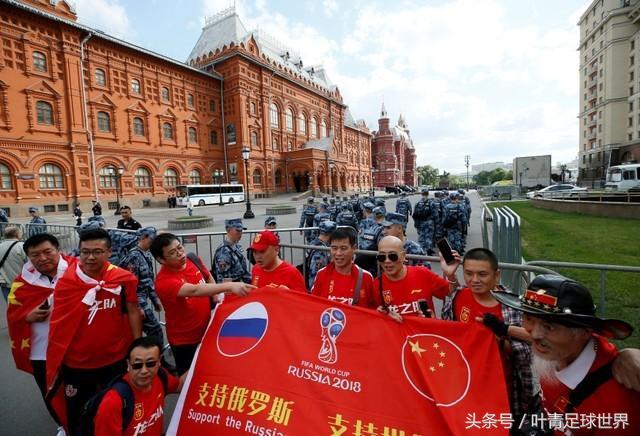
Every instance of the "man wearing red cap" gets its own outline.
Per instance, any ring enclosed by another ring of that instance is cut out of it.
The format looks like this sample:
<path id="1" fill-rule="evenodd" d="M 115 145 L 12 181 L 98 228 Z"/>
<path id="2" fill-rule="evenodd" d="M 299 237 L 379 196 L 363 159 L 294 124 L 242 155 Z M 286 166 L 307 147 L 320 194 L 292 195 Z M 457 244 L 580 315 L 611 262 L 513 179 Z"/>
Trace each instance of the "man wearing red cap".
<path id="1" fill-rule="evenodd" d="M 272 231 L 265 230 L 256 236 L 251 247 L 256 263 L 253 267 L 252 272 L 252 285 L 260 288 L 265 286 L 285 288 L 302 292 L 307 292 L 302 274 L 297 270 L 295 266 L 279 258 L 279 241 L 276 235 Z"/>

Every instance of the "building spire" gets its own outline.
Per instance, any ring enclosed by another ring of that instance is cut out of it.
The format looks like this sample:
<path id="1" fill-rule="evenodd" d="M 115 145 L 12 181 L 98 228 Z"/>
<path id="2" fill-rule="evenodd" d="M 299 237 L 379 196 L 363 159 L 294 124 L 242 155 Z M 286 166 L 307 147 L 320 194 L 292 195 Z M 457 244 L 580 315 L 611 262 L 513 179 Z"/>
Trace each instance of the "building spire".
<path id="1" fill-rule="evenodd" d="M 386 118 L 388 117 L 384 102 L 384 100 L 382 101 L 381 114 L 381 118 Z"/>

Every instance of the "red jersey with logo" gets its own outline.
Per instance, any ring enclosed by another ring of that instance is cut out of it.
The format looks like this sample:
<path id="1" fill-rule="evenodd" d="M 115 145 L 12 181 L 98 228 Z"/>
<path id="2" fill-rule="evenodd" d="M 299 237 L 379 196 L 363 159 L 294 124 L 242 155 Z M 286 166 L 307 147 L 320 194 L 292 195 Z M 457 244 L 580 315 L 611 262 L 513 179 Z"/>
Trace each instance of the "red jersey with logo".
<path id="1" fill-rule="evenodd" d="M 337 271 L 333 262 L 319 270 L 316 276 L 311 292 L 314 295 L 347 304 L 353 304 L 355 289 L 359 273 L 357 265 L 352 265 L 351 274 L 342 274 Z M 373 276 L 367 270 L 362 270 L 362 277 L 357 305 L 363 307 L 376 307 L 375 300 L 373 296 Z"/>
<path id="2" fill-rule="evenodd" d="M 95 436 L 111 436 L 116 435 L 135 436 L 139 435 L 152 436 L 161 436 L 163 432 L 164 399 L 166 394 L 161 380 L 157 376 L 153 379 L 151 389 L 146 392 L 139 390 L 132 384 L 128 374 L 122 377 L 132 388 L 134 396 L 134 410 L 132 419 L 128 426 L 123 433 L 122 410 L 122 398 L 114 389 L 105 394 L 97 410 L 94 420 Z M 177 377 L 168 374 L 167 393 L 177 392 L 179 381 Z"/>
<path id="3" fill-rule="evenodd" d="M 270 287 L 276 287 L 283 285 L 290 289 L 302 292 L 306 292 L 306 288 L 302 274 L 298 271 L 296 267 L 286 261 L 282 261 L 280 265 L 272 271 L 266 271 L 257 264 L 252 267 L 252 285 L 253 285 L 259 288 L 267 286 Z"/>
<path id="4" fill-rule="evenodd" d="M 80 303 L 80 309 L 83 313 L 63 359 L 65 365 L 72 368 L 97 368 L 109 365 L 125 357 L 127 349 L 133 338 L 128 316 L 127 308 L 123 307 L 122 296 L 114 294 L 104 289 L 96 291 L 95 302 L 91 307 Z M 138 305 L 136 291 L 137 281 L 133 281 L 131 286 L 122 286 L 121 292 L 125 292 L 125 302 Z M 72 267 L 66 271 L 65 276 L 77 274 L 77 270 Z M 122 274 L 131 275 L 135 279 L 128 271 L 122 270 Z M 56 287 L 56 292 L 60 292 Z"/>
<path id="5" fill-rule="evenodd" d="M 155 286 L 156 292 L 160 299 L 165 311 L 166 321 L 166 331 L 168 340 L 171 345 L 187 345 L 199 343 L 203 336 L 211 315 L 210 297 L 184 297 L 178 296 L 179 289 L 186 283 L 192 284 L 205 283 L 205 279 L 200 271 L 193 262 L 187 260 L 185 267 L 182 271 L 171 271 L 162 266 L 156 277 Z"/>
<path id="6" fill-rule="evenodd" d="M 454 319 L 463 322 L 468 322 L 475 321 L 476 316 L 482 318 L 485 313 L 491 313 L 499 319 L 503 320 L 501 305 L 497 300 L 492 307 L 481 305 L 474 297 L 474 295 L 470 288 L 464 288 L 459 290 L 454 300 L 453 311 L 454 309 Z"/>
<path id="7" fill-rule="evenodd" d="M 449 282 L 425 267 L 421 266 L 407 266 L 407 271 L 405 277 L 396 281 L 391 280 L 383 274 L 381 279 L 374 280 L 374 295 L 377 305 L 382 305 L 382 297 L 386 305 L 401 315 L 416 315 L 420 313 L 418 300 L 426 300 L 430 310 L 434 313 L 432 297 L 443 299 L 449 292 Z M 382 293 L 380 290 L 380 284 L 382 281 Z"/>

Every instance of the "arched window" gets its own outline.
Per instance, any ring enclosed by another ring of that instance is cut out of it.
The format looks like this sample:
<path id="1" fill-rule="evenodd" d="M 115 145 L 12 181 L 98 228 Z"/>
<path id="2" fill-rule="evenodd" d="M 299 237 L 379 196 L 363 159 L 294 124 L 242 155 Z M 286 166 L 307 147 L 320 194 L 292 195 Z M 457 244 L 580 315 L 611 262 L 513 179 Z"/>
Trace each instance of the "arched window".
<path id="1" fill-rule="evenodd" d="M 289 131 L 293 131 L 293 119 L 294 119 L 292 110 L 289 108 L 287 108 L 285 114 L 285 121 L 286 129 Z"/>
<path id="2" fill-rule="evenodd" d="M 317 137 L 318 131 L 317 126 L 317 122 L 316 118 L 312 117 L 311 120 L 311 131 L 310 133 L 311 137 Z"/>
<path id="3" fill-rule="evenodd" d="M 33 58 L 33 68 L 38 71 L 45 72 L 47 71 L 47 66 L 46 57 L 43 53 L 38 51 L 34 51 L 32 56 Z"/>
<path id="4" fill-rule="evenodd" d="M 326 123 L 323 119 L 320 126 L 320 137 L 323 138 L 327 136 L 327 128 Z"/>
<path id="5" fill-rule="evenodd" d="M 194 108 L 195 105 L 194 101 L 194 97 L 192 94 L 188 94 L 187 97 L 187 106 L 190 108 Z"/>
<path id="6" fill-rule="evenodd" d="M 163 124 L 163 135 L 164 139 L 173 140 L 173 125 L 167 122 Z"/>
<path id="7" fill-rule="evenodd" d="M 8 189 L 12 189 L 12 177 L 10 169 L 7 165 L 0 163 L 0 189 L 6 190 Z"/>
<path id="8" fill-rule="evenodd" d="M 132 79 L 131 82 L 131 89 L 132 93 L 136 94 L 140 94 L 141 92 L 140 84 L 139 80 L 135 79 Z"/>
<path id="9" fill-rule="evenodd" d="M 101 86 L 106 86 L 106 78 L 104 70 L 100 69 L 96 69 L 95 72 L 95 81 L 96 85 Z"/>
<path id="10" fill-rule="evenodd" d="M 161 91 L 161 96 L 163 101 L 168 102 L 170 99 L 170 95 L 169 90 L 167 87 L 163 87 Z"/>
<path id="11" fill-rule="evenodd" d="M 36 110 L 37 122 L 38 124 L 53 125 L 53 111 L 52 106 L 48 102 L 42 101 L 36 101 Z"/>
<path id="12" fill-rule="evenodd" d="M 217 145 L 218 141 L 217 131 L 213 130 L 211 131 L 210 132 L 210 143 L 213 145 Z"/>
<path id="13" fill-rule="evenodd" d="M 109 166 L 105 166 L 100 169 L 99 174 L 99 182 L 101 188 L 117 188 L 117 179 L 116 175 L 117 171 L 115 167 Z"/>
<path id="14" fill-rule="evenodd" d="M 99 130 L 103 132 L 110 132 L 111 128 L 110 117 L 108 113 L 103 111 L 100 111 L 97 113 L 98 129 Z"/>
<path id="15" fill-rule="evenodd" d="M 177 183 L 178 178 L 177 173 L 174 169 L 170 168 L 167 168 L 164 173 L 164 185 L 167 187 L 174 187 L 178 184 Z"/>
<path id="16" fill-rule="evenodd" d="M 259 170 L 261 169 L 255 169 L 253 173 L 253 184 L 256 185 L 261 185 L 262 183 L 262 172 Z"/>
<path id="17" fill-rule="evenodd" d="M 39 185 L 41 189 L 60 189 L 64 188 L 64 184 L 62 172 L 61 168 L 54 164 L 48 163 L 40 167 L 39 174 Z"/>
<path id="18" fill-rule="evenodd" d="M 135 172 L 134 177 L 134 182 L 135 186 L 140 188 L 147 187 L 151 187 L 151 176 L 150 172 L 147 168 L 143 167 L 138 167 Z"/>
<path id="19" fill-rule="evenodd" d="M 137 136 L 143 136 L 145 135 L 144 130 L 144 123 L 142 119 L 138 117 L 134 117 L 136 118 L 133 118 L 133 134 Z"/>
<path id="20" fill-rule="evenodd" d="M 188 130 L 188 139 L 189 143 L 197 143 L 197 133 L 196 128 L 192 127 L 189 127 Z"/>
<path id="21" fill-rule="evenodd" d="M 198 169 L 194 169 L 190 171 L 190 184 L 201 184 L 201 174 Z"/>
<path id="22" fill-rule="evenodd" d="M 271 103 L 270 108 L 270 121 L 271 127 L 276 128 L 280 127 L 279 126 L 279 112 L 278 107 L 275 103 Z"/>
<path id="23" fill-rule="evenodd" d="M 258 133 L 254 131 L 255 132 L 251 132 L 250 139 L 251 137 L 251 146 L 254 147 L 259 147 L 259 138 Z"/>
<path id="24" fill-rule="evenodd" d="M 299 119 L 299 133 L 304 134 L 306 134 L 307 128 L 307 121 L 306 117 L 304 113 L 301 113 Z"/>
<path id="25" fill-rule="evenodd" d="M 282 183 L 282 174 L 280 170 L 278 169 L 275 173 L 275 184 L 277 185 L 281 185 Z"/>
<path id="26" fill-rule="evenodd" d="M 251 102 L 250 105 L 250 113 L 251 115 L 255 115 L 257 114 L 257 110 L 255 102 Z"/>

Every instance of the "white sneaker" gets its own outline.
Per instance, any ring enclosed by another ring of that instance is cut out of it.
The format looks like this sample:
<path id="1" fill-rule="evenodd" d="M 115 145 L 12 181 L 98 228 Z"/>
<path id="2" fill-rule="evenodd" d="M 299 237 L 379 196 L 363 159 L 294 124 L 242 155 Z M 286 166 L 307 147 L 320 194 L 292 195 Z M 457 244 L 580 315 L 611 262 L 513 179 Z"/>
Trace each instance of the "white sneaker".
<path id="1" fill-rule="evenodd" d="M 66 436 L 66 431 L 65 433 L 64 427 L 60 426 L 57 429 L 57 431 L 56 436 Z"/>

